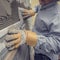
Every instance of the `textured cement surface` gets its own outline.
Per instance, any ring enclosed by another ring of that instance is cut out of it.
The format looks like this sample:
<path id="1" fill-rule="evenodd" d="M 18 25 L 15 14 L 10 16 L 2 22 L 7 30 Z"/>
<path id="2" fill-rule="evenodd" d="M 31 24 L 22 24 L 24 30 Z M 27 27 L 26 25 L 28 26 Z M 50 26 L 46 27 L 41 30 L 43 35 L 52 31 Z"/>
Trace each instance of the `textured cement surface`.
<path id="1" fill-rule="evenodd" d="M 12 24 L 17 22 L 18 21 L 18 17 L 17 13 L 18 15 L 17 10 L 17 3 L 16 5 L 14 1 L 12 4 L 9 4 L 12 6 L 9 8 L 13 11 L 11 11 L 12 15 L 10 16 L 7 15 L 6 10 L 5 10 L 3 5 L 2 5 L 0 1 L 0 30 Z M 8 4 L 7 3 L 7 5 L 8 5 Z"/>

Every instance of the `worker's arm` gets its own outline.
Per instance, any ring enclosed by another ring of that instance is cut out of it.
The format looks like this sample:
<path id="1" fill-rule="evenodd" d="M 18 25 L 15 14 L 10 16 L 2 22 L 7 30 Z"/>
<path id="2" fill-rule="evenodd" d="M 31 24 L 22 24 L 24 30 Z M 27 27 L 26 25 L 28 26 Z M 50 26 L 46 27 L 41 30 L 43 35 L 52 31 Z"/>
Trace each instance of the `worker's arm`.
<path id="1" fill-rule="evenodd" d="M 37 44 L 35 46 L 36 51 L 38 52 L 40 52 L 42 50 L 43 50 L 48 53 L 53 53 L 57 54 L 60 53 L 60 13 L 58 16 L 57 14 L 54 18 L 54 21 L 53 19 L 51 25 L 49 25 L 49 32 L 48 30 L 45 32 L 43 32 L 45 33 L 41 32 L 42 34 L 38 35 L 39 34 L 40 32 L 35 31 L 38 30 L 37 29 L 33 29 L 34 32 L 36 32 L 36 33 L 38 36 L 36 37 L 38 37 L 37 42 Z M 43 29 L 44 31 L 44 28 Z M 49 33 L 46 33 L 47 32 Z M 37 51 L 37 50 L 38 50 L 38 51 Z"/>
<path id="2" fill-rule="evenodd" d="M 43 35 L 39 35 L 38 38 L 36 46 L 35 44 L 35 49 L 42 50 L 43 50 L 48 53 L 52 53 L 56 54 L 60 53 L 60 36 L 59 36 L 52 34 L 52 35 L 47 37 Z"/>
<path id="3" fill-rule="evenodd" d="M 55 32 L 55 33 L 53 32 L 51 33 L 54 33 L 46 37 L 47 36 L 42 35 L 38 35 L 34 32 L 25 30 L 24 32 L 22 31 L 24 33 L 20 34 L 22 33 L 17 30 L 16 29 L 15 32 L 12 30 L 8 33 L 15 33 L 17 31 L 18 31 L 18 34 L 16 34 L 8 35 L 6 40 L 7 42 L 6 46 L 11 50 L 18 48 L 19 46 L 25 43 L 30 46 L 32 46 L 36 49 L 40 50 L 41 49 L 45 50 L 47 53 L 51 53 L 49 52 L 57 54 L 60 53 L 59 50 L 60 52 L 60 36 L 57 36 L 60 34 L 57 32 L 56 31 L 58 31 L 59 30 L 60 32 L 59 28 L 60 30 L 60 27 L 58 27 L 58 28 L 54 30 Z M 56 36 L 55 34 L 56 33 L 57 33 Z M 55 27 L 54 26 L 54 28 L 55 28 Z M 23 36 L 23 37 L 22 38 L 22 36 Z"/>
<path id="4" fill-rule="evenodd" d="M 50 26 L 50 34 L 48 36 L 42 35 L 38 35 L 37 33 L 30 31 L 25 30 L 25 31 L 20 32 L 20 30 L 10 30 L 9 33 L 14 33 L 12 35 L 8 35 L 6 40 L 7 42 L 7 47 L 9 43 L 10 45 L 13 45 L 10 47 L 14 46 L 12 47 L 17 48 L 23 43 L 20 42 L 25 42 L 22 44 L 26 43 L 28 45 L 32 46 L 36 49 L 40 50 L 41 49 L 47 52 L 47 53 L 51 53 L 49 52 L 57 54 L 60 53 L 60 20 L 59 22 L 60 16 L 57 16 L 56 15 L 55 20 L 53 20 L 53 24 L 51 25 Z M 14 34 L 17 33 L 19 34 Z M 57 18 L 59 17 L 59 19 Z M 11 43 L 11 44 L 10 44 L 10 43 Z"/>

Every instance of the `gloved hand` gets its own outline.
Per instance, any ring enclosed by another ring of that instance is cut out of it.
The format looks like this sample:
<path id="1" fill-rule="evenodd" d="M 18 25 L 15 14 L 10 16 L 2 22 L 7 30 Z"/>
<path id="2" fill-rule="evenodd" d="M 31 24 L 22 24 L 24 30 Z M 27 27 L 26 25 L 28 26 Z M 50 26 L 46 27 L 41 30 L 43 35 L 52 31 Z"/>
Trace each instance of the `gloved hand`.
<path id="1" fill-rule="evenodd" d="M 29 10 L 25 9 L 23 13 L 24 16 L 28 15 L 33 16 L 35 15 L 35 12 L 33 10 Z"/>
<path id="2" fill-rule="evenodd" d="M 5 44 L 8 50 L 11 50 L 16 49 L 21 45 L 25 43 L 26 35 L 25 37 L 25 32 L 21 30 L 13 29 L 14 30 L 10 29 L 8 32 L 8 33 L 5 38 L 6 42 L 6 44 Z"/>
<path id="3" fill-rule="evenodd" d="M 34 46 L 33 47 L 36 45 L 37 41 L 37 37 L 36 33 L 30 31 L 24 30 L 26 31 L 21 30 L 17 30 L 13 29 L 15 30 L 11 30 L 7 33 L 10 33 L 6 36 L 5 41 L 6 39 L 6 48 L 7 46 L 8 50 L 12 50 L 17 48 L 21 45 L 25 43 L 30 46 Z"/>
<path id="4" fill-rule="evenodd" d="M 35 14 L 34 10 L 30 10 L 22 8 L 19 8 L 19 9 L 22 13 L 22 14 L 24 17 L 29 16 L 34 16 Z"/>

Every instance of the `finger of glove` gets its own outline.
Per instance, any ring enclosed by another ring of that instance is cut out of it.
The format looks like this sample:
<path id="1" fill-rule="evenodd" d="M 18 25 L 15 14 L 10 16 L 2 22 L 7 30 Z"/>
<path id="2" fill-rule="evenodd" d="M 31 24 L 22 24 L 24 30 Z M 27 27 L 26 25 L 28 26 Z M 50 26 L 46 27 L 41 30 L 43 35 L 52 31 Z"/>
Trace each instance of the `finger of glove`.
<path id="1" fill-rule="evenodd" d="M 21 11 L 23 13 L 27 13 L 28 11 L 29 10 L 25 9 Z"/>
<path id="2" fill-rule="evenodd" d="M 27 13 L 22 13 L 22 16 L 26 16 L 30 14 Z"/>
<path id="3" fill-rule="evenodd" d="M 30 15 L 26 15 L 28 16 L 23 16 L 24 21 L 25 20 L 31 17 Z"/>
<path id="4" fill-rule="evenodd" d="M 21 35 L 19 34 L 14 34 L 10 35 L 6 35 L 5 39 L 7 42 L 12 41 L 19 38 Z"/>
<path id="5" fill-rule="evenodd" d="M 14 46 L 15 48 L 16 49 L 21 45 L 19 44 L 21 43 L 17 44 Z"/>
<path id="6" fill-rule="evenodd" d="M 12 50 L 17 49 L 20 45 L 21 44 L 17 44 L 9 48 L 6 48 L 11 51 Z"/>
<path id="7" fill-rule="evenodd" d="M 15 34 L 19 33 L 19 30 L 15 29 L 10 29 L 9 28 L 8 33 Z"/>
<path id="8" fill-rule="evenodd" d="M 27 12 L 28 10 L 23 8 L 19 8 L 19 11 L 23 12 Z"/>
<path id="9" fill-rule="evenodd" d="M 9 42 L 5 42 L 7 43 L 5 44 L 7 48 L 8 48 L 20 43 L 21 39 L 20 41 L 20 37 L 19 39 Z"/>

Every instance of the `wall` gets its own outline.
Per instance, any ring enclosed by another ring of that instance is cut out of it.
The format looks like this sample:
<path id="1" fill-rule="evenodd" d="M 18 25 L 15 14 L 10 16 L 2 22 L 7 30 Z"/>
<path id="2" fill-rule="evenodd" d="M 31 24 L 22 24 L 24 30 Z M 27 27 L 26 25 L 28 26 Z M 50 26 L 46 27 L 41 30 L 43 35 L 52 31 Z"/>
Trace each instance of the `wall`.
<path id="1" fill-rule="evenodd" d="M 34 8 L 37 4 L 38 6 L 38 0 L 31 0 L 31 7 Z M 33 22 L 32 22 L 34 25 L 35 17 L 35 16 L 32 17 Z"/>

